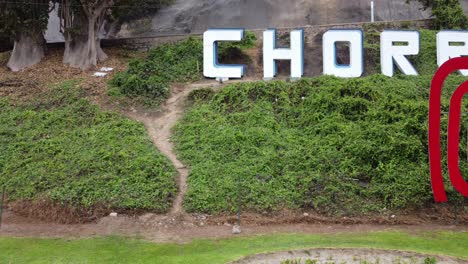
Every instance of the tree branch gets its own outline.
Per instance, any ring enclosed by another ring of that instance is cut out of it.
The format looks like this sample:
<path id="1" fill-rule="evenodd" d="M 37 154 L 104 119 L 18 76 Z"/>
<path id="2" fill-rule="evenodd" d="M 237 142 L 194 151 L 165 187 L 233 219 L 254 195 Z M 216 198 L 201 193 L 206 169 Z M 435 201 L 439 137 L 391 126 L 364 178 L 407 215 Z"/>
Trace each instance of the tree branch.
<path id="1" fill-rule="evenodd" d="M 101 0 L 100 3 L 96 9 L 96 11 L 95 16 L 99 16 L 108 8 L 114 4 L 113 0 Z"/>

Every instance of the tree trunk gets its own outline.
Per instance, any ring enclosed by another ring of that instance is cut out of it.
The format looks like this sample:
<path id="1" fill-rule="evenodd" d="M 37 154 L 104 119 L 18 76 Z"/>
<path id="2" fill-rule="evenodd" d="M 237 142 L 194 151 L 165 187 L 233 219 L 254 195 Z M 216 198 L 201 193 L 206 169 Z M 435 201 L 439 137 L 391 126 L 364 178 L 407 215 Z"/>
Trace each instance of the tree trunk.
<path id="1" fill-rule="evenodd" d="M 68 33 L 65 37 L 65 50 L 63 62 L 73 67 L 81 68 L 83 70 L 87 70 L 96 67 L 99 62 L 105 61 L 108 57 L 102 49 L 101 47 L 100 40 L 98 37 L 98 32 L 100 28 L 100 24 L 96 22 L 96 18 L 92 18 L 88 20 L 88 25 L 85 33 L 79 34 L 74 34 Z"/>
<path id="2" fill-rule="evenodd" d="M 19 71 L 27 67 L 33 66 L 41 61 L 45 54 L 46 42 L 42 30 L 38 29 L 34 29 L 27 32 L 20 32 L 16 34 L 13 50 L 7 65 L 8 68 L 15 72 Z"/>

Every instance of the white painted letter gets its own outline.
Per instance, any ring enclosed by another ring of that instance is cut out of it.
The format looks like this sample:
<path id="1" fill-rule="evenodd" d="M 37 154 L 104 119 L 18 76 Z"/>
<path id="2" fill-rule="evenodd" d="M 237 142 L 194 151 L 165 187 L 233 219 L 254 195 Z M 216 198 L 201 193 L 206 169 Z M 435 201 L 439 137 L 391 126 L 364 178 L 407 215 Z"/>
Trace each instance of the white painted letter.
<path id="1" fill-rule="evenodd" d="M 302 77 L 303 73 L 303 68 L 304 62 L 303 57 L 304 43 L 303 30 L 295 30 L 290 33 L 290 49 L 282 48 L 276 48 L 276 30 L 266 30 L 263 35 L 263 51 L 264 73 L 264 79 L 267 80 L 274 78 L 276 74 L 276 64 L 275 60 L 291 60 L 291 78 L 298 79 Z"/>
<path id="2" fill-rule="evenodd" d="M 467 46 L 468 38 L 468 31 L 442 31 L 437 34 L 437 62 L 439 66 L 440 66 L 450 59 L 463 56 L 468 56 L 468 44 Z M 460 73 L 465 76 L 468 76 L 468 70 L 460 70 Z M 457 43 L 459 45 L 453 45 Z"/>
<path id="3" fill-rule="evenodd" d="M 203 41 L 204 49 L 204 76 L 208 78 L 219 78 L 223 80 L 231 78 L 240 78 L 244 75 L 245 67 L 244 65 L 218 65 L 217 51 L 218 41 L 241 41 L 244 36 L 244 29 L 212 29 L 205 32 Z"/>
<path id="4" fill-rule="evenodd" d="M 418 73 L 410 62 L 405 56 L 408 55 L 417 55 L 419 52 L 419 32 L 415 31 L 384 31 L 381 35 L 381 64 L 382 74 L 391 77 L 394 75 L 394 64 L 398 67 L 403 74 L 408 75 L 418 75 Z M 394 43 L 397 42 L 404 42 L 408 44 L 401 46 L 395 46 Z"/>
<path id="5" fill-rule="evenodd" d="M 360 77 L 363 73 L 363 34 L 361 30 L 328 30 L 323 36 L 323 68 L 324 74 L 347 78 Z M 336 42 L 348 42 L 350 46 L 350 65 L 337 65 L 336 46 Z"/>

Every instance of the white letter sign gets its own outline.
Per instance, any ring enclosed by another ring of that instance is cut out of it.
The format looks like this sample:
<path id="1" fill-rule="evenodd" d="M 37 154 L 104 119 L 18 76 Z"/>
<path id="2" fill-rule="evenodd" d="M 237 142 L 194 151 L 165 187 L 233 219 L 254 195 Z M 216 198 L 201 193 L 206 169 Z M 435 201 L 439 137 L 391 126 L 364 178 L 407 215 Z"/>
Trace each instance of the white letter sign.
<path id="1" fill-rule="evenodd" d="M 437 62 L 439 66 L 440 66 L 450 59 L 463 56 L 468 56 L 468 44 L 467 46 L 468 38 L 468 31 L 442 31 L 437 34 Z M 460 70 L 460 73 L 465 76 L 468 76 L 468 70 Z"/>
<path id="2" fill-rule="evenodd" d="M 213 29 L 205 32 L 203 40 L 204 56 L 204 63 L 203 67 L 204 71 L 204 76 L 208 78 L 217 78 L 221 80 L 226 80 L 230 78 L 240 78 L 244 75 L 245 67 L 244 65 L 218 65 L 217 51 L 218 41 L 241 41 L 244 36 L 244 29 Z"/>
<path id="3" fill-rule="evenodd" d="M 361 30 L 329 30 L 323 36 L 323 66 L 324 74 L 347 78 L 358 77 L 362 76 L 363 70 L 363 34 Z M 337 65 L 336 42 L 345 42 L 349 43 L 350 55 L 350 65 Z"/>
<path id="4" fill-rule="evenodd" d="M 405 56 L 408 55 L 417 55 L 419 52 L 419 32 L 415 31 L 384 31 L 381 35 L 381 64 L 382 74 L 390 77 L 394 76 L 394 64 L 398 67 L 403 74 L 408 75 L 418 75 L 417 71 Z M 404 42 L 408 44 L 401 46 L 395 45 L 394 46 L 395 42 Z"/>
<path id="5" fill-rule="evenodd" d="M 303 30 L 295 30 L 290 33 L 290 49 L 282 48 L 276 48 L 276 30 L 268 30 L 263 33 L 264 38 L 263 49 L 264 75 L 264 79 L 267 80 L 274 78 L 277 72 L 276 69 L 276 64 L 275 60 L 291 60 L 291 78 L 298 79 L 302 77 L 303 73 L 303 69 L 304 61 L 303 57 L 304 43 Z"/>

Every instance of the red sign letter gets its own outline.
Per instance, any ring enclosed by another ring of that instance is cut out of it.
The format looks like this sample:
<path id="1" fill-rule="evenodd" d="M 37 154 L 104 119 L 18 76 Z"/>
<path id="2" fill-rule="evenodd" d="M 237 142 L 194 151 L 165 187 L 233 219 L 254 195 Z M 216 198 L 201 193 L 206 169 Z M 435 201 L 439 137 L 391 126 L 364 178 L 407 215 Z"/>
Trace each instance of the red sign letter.
<path id="1" fill-rule="evenodd" d="M 441 132 L 441 99 L 443 84 L 447 77 L 452 73 L 460 69 L 464 70 L 468 69 L 468 58 L 461 57 L 452 59 L 442 65 L 435 75 L 431 85 L 429 111 L 429 153 L 432 187 L 436 202 L 447 202 L 447 197 L 443 180 L 441 162 L 440 136 Z M 448 164 L 450 179 L 455 189 L 464 196 L 468 198 L 468 184 L 464 179 L 459 170 L 459 158 L 458 154 L 459 146 L 459 136 L 462 100 L 465 93 L 468 93 L 468 81 L 458 87 L 451 99 L 448 130 Z"/>

